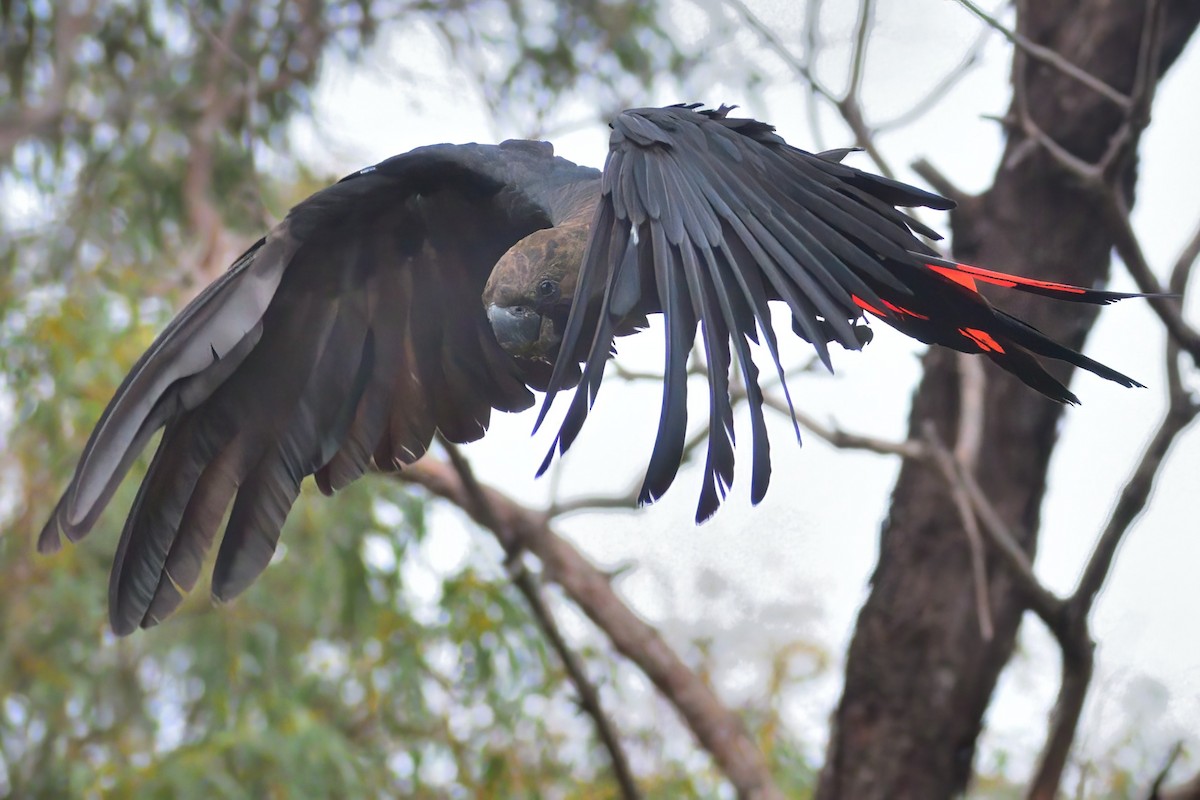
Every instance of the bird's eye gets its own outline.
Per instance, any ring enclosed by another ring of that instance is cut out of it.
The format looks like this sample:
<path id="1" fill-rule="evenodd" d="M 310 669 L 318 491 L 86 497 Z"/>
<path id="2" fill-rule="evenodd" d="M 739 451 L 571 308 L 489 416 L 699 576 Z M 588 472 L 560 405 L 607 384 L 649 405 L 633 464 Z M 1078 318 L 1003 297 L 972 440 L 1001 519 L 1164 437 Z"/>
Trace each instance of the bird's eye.
<path id="1" fill-rule="evenodd" d="M 558 285 L 556 281 L 547 279 L 540 282 L 537 288 L 539 295 L 544 298 L 553 296 L 558 291 Z"/>

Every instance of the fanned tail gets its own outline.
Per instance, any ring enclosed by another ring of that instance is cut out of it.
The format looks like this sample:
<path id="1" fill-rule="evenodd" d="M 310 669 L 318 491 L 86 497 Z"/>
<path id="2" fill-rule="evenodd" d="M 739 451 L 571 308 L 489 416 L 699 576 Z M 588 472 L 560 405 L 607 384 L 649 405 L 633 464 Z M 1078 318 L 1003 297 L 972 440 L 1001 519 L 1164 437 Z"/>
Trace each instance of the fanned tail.
<path id="1" fill-rule="evenodd" d="M 1140 293 L 1127 293 L 1090 289 L 1060 282 L 1046 281 L 1011 274 L 913 253 L 926 262 L 928 268 L 974 292 L 978 292 L 977 281 L 981 281 L 994 285 L 1061 300 L 1101 305 L 1106 305 L 1125 299 L 1154 296 Z"/>
<path id="2" fill-rule="evenodd" d="M 912 292 L 903 296 L 886 285 L 872 283 L 884 307 L 854 296 L 854 303 L 905 334 L 929 344 L 938 344 L 962 352 L 984 355 L 1040 393 L 1059 402 L 1079 404 L 1077 396 L 1043 368 L 1038 356 L 1065 362 L 1127 387 L 1143 387 L 1141 383 L 1052 339 L 1033 326 L 992 306 L 978 291 L 978 281 L 1061 300 L 1102 305 L 1145 295 L 1089 289 L 1072 285 L 1023 277 L 922 255 L 923 266 L 889 260 L 886 264 Z"/>

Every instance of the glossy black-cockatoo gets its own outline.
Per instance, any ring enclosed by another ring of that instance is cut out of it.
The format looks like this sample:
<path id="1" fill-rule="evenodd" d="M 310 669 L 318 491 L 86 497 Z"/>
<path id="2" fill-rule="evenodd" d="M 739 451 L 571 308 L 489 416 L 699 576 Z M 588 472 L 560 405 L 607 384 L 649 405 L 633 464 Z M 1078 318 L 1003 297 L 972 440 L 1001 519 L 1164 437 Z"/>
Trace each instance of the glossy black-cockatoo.
<path id="1" fill-rule="evenodd" d="M 687 360 L 699 329 L 709 378 L 709 436 L 698 519 L 714 513 L 734 475 L 731 369 L 738 363 L 750 402 L 752 498 L 763 498 L 770 474 L 767 434 L 751 341 L 763 342 L 782 378 L 769 303 L 784 302 L 794 328 L 829 365 L 829 342 L 857 350 L 867 338 L 861 323 L 868 314 L 922 341 L 986 356 L 1053 400 L 1075 403 L 1077 398 L 1038 364 L 1037 355 L 1060 359 L 1129 387 L 1137 382 L 1045 337 L 1034 328 L 996 309 L 975 290 L 980 281 L 1064 300 L 1104 304 L 1128 295 L 1014 276 L 944 260 L 914 235 L 938 236 L 897 207 L 951 208 L 943 197 L 844 165 L 845 151 L 812 154 L 787 145 L 768 124 L 694 106 L 627 110 L 613 120 L 609 156 L 603 173 L 557 158 L 548 142 L 425 146 L 360 171 L 303 201 L 176 317 L 132 368 L 97 423 L 70 484 L 38 541 L 44 553 L 87 535 L 136 457 L 159 428 L 166 429 L 126 521 L 111 574 L 109 616 L 118 635 L 155 624 L 172 612 L 196 581 L 226 511 L 230 512 L 213 570 L 212 595 L 224 601 L 243 591 L 267 565 L 303 479 L 311 474 L 325 493 L 340 489 L 373 465 L 390 470 L 419 459 L 437 431 L 453 442 L 469 442 L 484 435 L 492 409 L 520 412 L 534 404 L 533 388 L 546 392 L 542 415 L 560 390 L 579 384 L 547 459 L 571 446 L 595 398 L 615 337 L 641 328 L 648 314 L 664 315 L 665 373 L 659 424 L 641 496 L 650 502 L 668 489 L 681 463 L 686 421 Z"/>

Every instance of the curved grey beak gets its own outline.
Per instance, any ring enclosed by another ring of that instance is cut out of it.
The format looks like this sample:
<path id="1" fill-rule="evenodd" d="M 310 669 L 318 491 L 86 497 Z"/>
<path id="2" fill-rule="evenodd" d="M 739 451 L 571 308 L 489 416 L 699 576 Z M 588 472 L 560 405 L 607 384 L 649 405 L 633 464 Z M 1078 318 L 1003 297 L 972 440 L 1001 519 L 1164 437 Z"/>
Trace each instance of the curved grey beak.
<path id="1" fill-rule="evenodd" d="M 498 342 L 509 354 L 520 355 L 538 342 L 542 321 L 541 315 L 526 307 L 503 307 L 492 304 L 486 308 L 487 317 Z"/>

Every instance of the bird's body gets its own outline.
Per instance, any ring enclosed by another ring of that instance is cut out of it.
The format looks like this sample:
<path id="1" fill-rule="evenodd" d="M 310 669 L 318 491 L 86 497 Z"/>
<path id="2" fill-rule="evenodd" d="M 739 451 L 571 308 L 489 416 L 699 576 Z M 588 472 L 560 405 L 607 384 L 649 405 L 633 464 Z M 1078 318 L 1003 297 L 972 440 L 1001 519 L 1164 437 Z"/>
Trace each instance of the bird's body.
<path id="1" fill-rule="evenodd" d="M 731 370 L 739 362 L 750 401 L 753 499 L 765 494 L 771 468 L 757 372 L 748 343 L 760 340 L 780 366 L 768 302 L 786 302 L 795 328 L 829 364 L 828 342 L 861 348 L 864 311 L 923 341 L 984 354 L 1054 400 L 1076 402 L 1074 395 L 1040 367 L 1034 354 L 1064 360 L 1129 386 L 1136 382 L 1053 341 L 991 306 L 974 288 L 978 280 L 1070 300 L 1105 304 L 1124 295 L 1020 278 L 942 260 L 913 234 L 937 236 L 896 206 L 952 207 L 945 198 L 841 164 L 847 150 L 813 155 L 786 145 L 767 124 L 689 107 L 628 110 L 614 120 L 611 152 L 604 173 L 556 157 L 547 142 L 430 146 L 364 169 L 302 202 L 177 317 L 132 369 L 96 426 L 70 484 L 38 542 L 44 552 L 87 534 L 139 452 L 160 426 L 166 430 L 126 522 L 110 583 L 110 618 L 118 634 L 154 624 L 171 612 L 194 584 L 226 511 L 233 504 L 214 568 L 213 595 L 225 600 L 245 589 L 269 562 L 285 517 L 308 474 L 328 493 L 349 484 L 370 466 L 393 470 L 422 456 L 437 430 L 454 442 L 481 438 L 493 409 L 518 412 L 534 404 L 532 389 L 547 391 L 546 407 L 558 391 L 580 383 L 551 453 L 570 447 L 595 397 L 615 336 L 635 332 L 653 312 L 666 318 L 665 380 L 660 425 L 641 496 L 653 501 L 671 484 L 683 455 L 687 358 L 699 329 L 709 373 L 709 449 L 698 519 L 714 512 L 733 476 Z"/>

